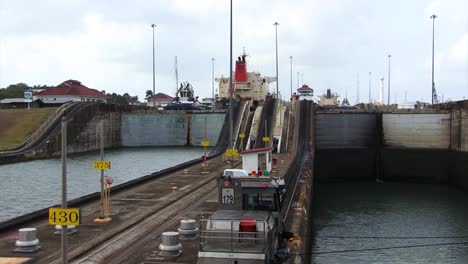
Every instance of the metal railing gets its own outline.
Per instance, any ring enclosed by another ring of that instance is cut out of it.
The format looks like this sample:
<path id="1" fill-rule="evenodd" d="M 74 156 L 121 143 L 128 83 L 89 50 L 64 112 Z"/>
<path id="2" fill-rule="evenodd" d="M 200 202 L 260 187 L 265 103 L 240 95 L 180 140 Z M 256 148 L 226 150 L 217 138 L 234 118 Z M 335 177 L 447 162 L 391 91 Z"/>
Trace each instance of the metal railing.
<path id="1" fill-rule="evenodd" d="M 257 221 L 256 226 L 260 223 L 261 231 L 254 231 L 250 232 L 240 231 L 235 227 L 240 225 L 240 219 L 226 220 L 200 219 L 200 251 L 211 252 L 247 253 L 259 253 L 266 254 L 269 249 L 268 243 L 272 240 L 275 228 L 270 229 L 269 221 L 270 217 L 268 217 L 267 220 Z"/>

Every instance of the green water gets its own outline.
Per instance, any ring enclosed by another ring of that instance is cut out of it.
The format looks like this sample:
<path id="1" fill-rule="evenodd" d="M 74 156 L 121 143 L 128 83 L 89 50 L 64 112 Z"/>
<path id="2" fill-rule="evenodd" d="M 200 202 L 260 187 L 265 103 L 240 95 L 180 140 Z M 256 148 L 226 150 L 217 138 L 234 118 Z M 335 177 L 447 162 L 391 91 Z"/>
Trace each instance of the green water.
<path id="1" fill-rule="evenodd" d="M 312 263 L 468 263 L 468 194 L 451 187 L 425 184 L 379 183 L 329 183 L 331 184 L 316 184 L 314 191 L 313 229 Z"/>

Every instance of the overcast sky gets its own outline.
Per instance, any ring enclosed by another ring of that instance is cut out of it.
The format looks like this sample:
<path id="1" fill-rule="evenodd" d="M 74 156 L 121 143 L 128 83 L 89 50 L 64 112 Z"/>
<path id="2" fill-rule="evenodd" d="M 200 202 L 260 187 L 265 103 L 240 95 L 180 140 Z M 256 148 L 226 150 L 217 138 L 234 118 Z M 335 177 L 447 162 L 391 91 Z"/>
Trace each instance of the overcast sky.
<path id="1" fill-rule="evenodd" d="M 383 76 L 387 87 L 388 63 L 387 55 L 391 53 L 391 101 L 403 102 L 407 90 L 408 101 L 420 100 L 431 101 L 431 65 L 432 27 L 431 14 L 438 14 L 435 24 L 435 81 L 438 94 L 457 101 L 468 95 L 468 0 L 396 0 L 390 1 L 368 0 L 234 0 L 233 17 L 233 53 L 235 58 L 245 49 L 248 55 L 248 71 L 257 71 L 266 76 L 275 76 L 275 31 L 273 23 L 278 20 L 279 90 L 287 97 L 290 92 L 290 75 L 289 56 L 293 56 L 293 89 L 297 88 L 297 72 L 303 73 L 303 81 L 321 95 L 328 87 L 344 96 L 348 91 L 348 97 L 353 104 L 356 100 L 357 75 L 360 80 L 360 101 L 368 102 L 369 72 L 372 72 L 372 99 L 378 99 L 378 77 Z M 88 87 L 122 94 L 126 92 L 144 98 L 145 91 L 152 88 L 152 23 L 156 24 L 156 91 L 175 95 L 174 57 L 178 56 L 179 80 L 192 82 L 196 94 L 202 97 L 211 96 L 211 58 L 215 58 L 215 76 L 229 75 L 229 0 L 115 0 L 111 1 L 61 0 L 0 0 L 0 88 L 15 83 L 56 85 L 68 79 L 77 79 Z M 276 84 L 271 84 L 269 89 L 276 89 Z"/>

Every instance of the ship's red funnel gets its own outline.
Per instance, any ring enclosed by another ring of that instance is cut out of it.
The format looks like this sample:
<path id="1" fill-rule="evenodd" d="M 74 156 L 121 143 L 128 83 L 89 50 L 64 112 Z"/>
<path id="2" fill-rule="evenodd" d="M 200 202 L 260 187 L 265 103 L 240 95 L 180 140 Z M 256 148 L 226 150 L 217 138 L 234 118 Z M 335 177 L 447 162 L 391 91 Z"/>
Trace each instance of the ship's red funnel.
<path id="1" fill-rule="evenodd" d="M 240 56 L 238 61 L 236 61 L 235 80 L 237 82 L 246 82 L 247 80 L 247 65 L 245 60 L 245 56 L 244 54 L 241 58 Z"/>

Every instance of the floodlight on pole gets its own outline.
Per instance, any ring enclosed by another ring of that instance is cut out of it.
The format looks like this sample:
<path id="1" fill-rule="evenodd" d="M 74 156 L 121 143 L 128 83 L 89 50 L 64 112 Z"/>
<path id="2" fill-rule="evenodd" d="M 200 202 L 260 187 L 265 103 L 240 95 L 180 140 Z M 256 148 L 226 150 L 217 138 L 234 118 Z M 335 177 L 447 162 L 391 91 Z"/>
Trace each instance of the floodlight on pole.
<path id="1" fill-rule="evenodd" d="M 371 72 L 369 72 L 369 82 L 368 95 L 369 99 L 368 97 L 369 100 L 368 103 L 370 104 L 372 102 L 371 99 Z"/>
<path id="2" fill-rule="evenodd" d="M 229 139 L 229 145 L 232 150 L 234 148 L 233 143 L 233 110 L 234 112 L 233 105 L 233 84 L 232 77 L 233 79 L 232 68 L 233 63 L 232 52 L 233 46 L 232 42 L 233 38 L 232 24 L 233 26 L 232 19 L 232 0 L 230 0 L 230 68 L 229 89 Z"/>
<path id="3" fill-rule="evenodd" d="M 388 105 L 390 105 L 390 67 L 391 65 L 390 60 L 392 56 L 390 53 L 387 57 L 388 57 Z"/>
<path id="4" fill-rule="evenodd" d="M 435 25 L 435 18 L 437 18 L 437 15 L 434 15 L 434 14 L 429 17 L 431 18 L 433 23 L 432 40 L 432 85 L 431 89 L 432 93 L 432 104 L 433 104 L 437 101 L 435 88 L 434 73 L 434 51 Z"/>
<path id="5" fill-rule="evenodd" d="M 152 30 L 152 45 L 153 63 L 153 107 L 155 107 L 155 98 L 154 100 L 155 92 L 155 27 L 158 25 L 154 24 L 151 24 Z"/>
<path id="6" fill-rule="evenodd" d="M 279 98 L 278 96 L 279 94 L 279 88 L 278 71 L 278 38 L 277 29 L 279 25 L 278 21 L 273 24 L 275 26 L 275 30 L 276 48 L 276 97 Z"/>
<path id="7" fill-rule="evenodd" d="M 214 73 L 214 64 L 215 58 L 210 59 L 212 60 L 212 98 L 214 103 L 215 96 L 214 87 L 215 78 Z"/>
<path id="8" fill-rule="evenodd" d="M 292 88 L 293 82 L 293 78 L 292 74 L 293 70 L 292 65 L 293 58 L 292 56 L 288 57 L 290 58 L 290 96 L 292 99 L 293 92 Z"/>

